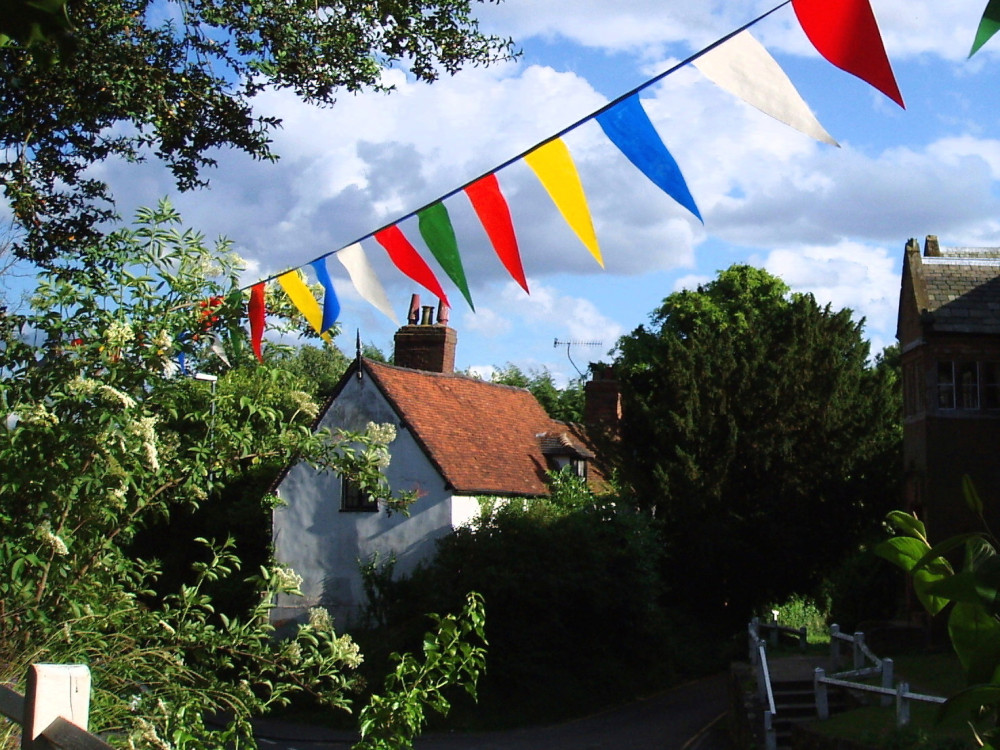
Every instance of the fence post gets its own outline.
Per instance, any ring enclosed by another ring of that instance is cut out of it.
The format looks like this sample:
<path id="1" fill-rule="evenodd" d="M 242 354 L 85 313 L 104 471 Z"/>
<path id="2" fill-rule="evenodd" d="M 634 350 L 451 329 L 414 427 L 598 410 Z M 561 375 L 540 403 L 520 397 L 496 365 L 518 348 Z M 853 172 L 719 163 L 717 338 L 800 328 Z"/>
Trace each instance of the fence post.
<path id="1" fill-rule="evenodd" d="M 897 726 L 900 727 L 908 725 L 910 718 L 910 706 L 905 694 L 909 692 L 909 685 L 905 682 L 900 682 L 897 687 L 896 692 L 896 710 Z"/>
<path id="2" fill-rule="evenodd" d="M 888 689 L 892 689 L 894 680 L 894 663 L 891 658 L 887 658 L 882 661 L 882 672 L 881 687 Z M 882 707 L 887 707 L 891 705 L 892 700 L 892 696 L 887 694 L 883 694 L 880 702 Z"/>
<path id="3" fill-rule="evenodd" d="M 818 667 L 814 671 L 814 688 L 817 716 L 820 720 L 829 718 L 828 685 L 822 681 L 825 676 L 825 669 Z"/>
<path id="4" fill-rule="evenodd" d="M 799 630 L 799 645 L 800 651 L 805 652 L 807 648 L 807 630 L 806 626 L 802 626 Z"/>
<path id="5" fill-rule="evenodd" d="M 864 641 L 864 632 L 854 632 L 853 653 L 853 668 L 856 670 L 861 669 L 864 665 L 864 654 L 862 648 Z"/>
<path id="6" fill-rule="evenodd" d="M 830 632 L 831 660 L 835 667 L 839 667 L 840 661 L 840 628 L 838 624 L 832 624 L 830 627 Z"/>
<path id="7" fill-rule="evenodd" d="M 779 641 L 779 624 L 778 617 L 779 613 L 778 610 L 772 610 L 772 620 L 773 628 L 770 634 L 770 640 L 771 646 L 777 648 Z"/>
<path id="8" fill-rule="evenodd" d="M 764 710 L 764 722 L 765 746 L 766 750 L 777 750 L 776 733 L 773 726 L 773 715 L 770 710 Z"/>
<path id="9" fill-rule="evenodd" d="M 84 730 L 88 728 L 90 688 L 90 670 L 84 665 L 35 664 L 28 670 L 21 744 L 22 750 L 48 750 L 51 746 L 41 735 L 59 716 Z"/>

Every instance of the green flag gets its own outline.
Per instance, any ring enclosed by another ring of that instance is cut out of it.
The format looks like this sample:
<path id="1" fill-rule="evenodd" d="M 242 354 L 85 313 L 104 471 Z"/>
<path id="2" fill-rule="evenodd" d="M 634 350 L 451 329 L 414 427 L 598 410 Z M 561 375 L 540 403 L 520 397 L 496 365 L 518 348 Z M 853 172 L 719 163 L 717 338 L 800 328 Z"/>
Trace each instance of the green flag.
<path id="1" fill-rule="evenodd" d="M 989 1 L 977 31 L 976 36 L 969 55 L 969 58 L 982 47 L 1000 28 L 1000 0 L 989 0 Z"/>
<path id="2" fill-rule="evenodd" d="M 458 249 L 457 240 L 447 210 L 442 202 L 439 201 L 418 212 L 419 231 L 428 247 L 440 265 L 460 290 L 470 306 L 474 310 L 473 304 Z"/>

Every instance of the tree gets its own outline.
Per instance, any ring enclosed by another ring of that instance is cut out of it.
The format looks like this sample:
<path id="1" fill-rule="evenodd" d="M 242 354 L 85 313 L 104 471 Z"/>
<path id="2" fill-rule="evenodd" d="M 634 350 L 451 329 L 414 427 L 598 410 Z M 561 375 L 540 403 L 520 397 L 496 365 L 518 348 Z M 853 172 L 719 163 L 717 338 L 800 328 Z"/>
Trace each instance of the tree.
<path id="1" fill-rule="evenodd" d="M 179 218 L 166 204 L 141 212 L 136 229 L 119 229 L 75 259 L 62 258 L 44 272 L 26 313 L 0 315 L 0 399 L 5 426 L 0 427 L 0 682 L 21 683 L 31 662 L 86 662 L 94 672 L 93 725 L 131 748 L 253 746 L 249 718 L 304 694 L 332 707 L 347 708 L 361 656 L 354 641 L 334 631 L 325 610 L 317 609 L 283 641 L 266 622 L 274 593 L 297 591 L 297 575 L 268 559 L 244 572 L 232 538 L 172 539 L 180 548 L 193 543 L 204 554 L 190 557 L 188 575 L 168 586 L 151 551 L 130 545 L 142 531 L 181 513 L 215 501 L 221 491 L 258 466 L 303 460 L 354 478 L 376 497 L 393 500 L 379 470 L 388 449 L 371 436 L 311 430 L 317 406 L 306 392 L 268 387 L 288 374 L 265 366 L 254 372 L 220 373 L 217 390 L 178 372 L 176 357 L 183 352 L 190 374 L 219 367 L 216 342 L 237 340 L 244 295 L 237 286 L 238 266 L 224 244 L 210 249 L 198 234 L 174 228 Z M 255 595 L 247 606 L 233 613 L 219 612 L 211 592 L 219 583 L 244 574 Z M 449 647 L 435 673 L 465 679 L 475 673 L 481 655 Z M 451 641 L 455 625 L 427 637 L 430 651 Z M 460 622 L 479 623 L 483 617 L 478 602 L 470 601 Z M 205 717 L 214 714 L 229 718 L 222 730 L 206 726 Z M 12 747 L 14 728 L 0 729 L 0 747 Z M 256 487 L 257 503 L 266 498 L 266 487 Z"/>
<path id="2" fill-rule="evenodd" d="M 566 388 L 561 389 L 556 386 L 554 378 L 548 368 L 532 369 L 526 374 L 516 364 L 508 363 L 505 367 L 495 368 L 491 376 L 491 382 L 525 388 L 532 393 L 551 418 L 561 421 L 579 423 L 583 421 L 584 393 L 582 378 L 570 381 Z"/>
<path id="3" fill-rule="evenodd" d="M 134 161 L 153 153 L 167 164 L 182 191 L 203 184 L 202 169 L 214 164 L 213 150 L 228 146 L 260 159 L 274 159 L 268 136 L 279 120 L 254 114 L 253 97 L 265 89 L 289 89 L 306 102 L 331 106 L 341 91 L 389 90 L 382 77 L 384 69 L 402 64 L 417 80 L 432 81 L 442 72 L 453 73 L 465 64 L 487 64 L 511 56 L 511 41 L 480 33 L 468 0 L 334 0 L 330 2 L 267 0 L 236 2 L 125 0 L 74 0 L 68 5 L 73 43 L 58 50 L 55 27 L 66 10 L 53 0 L 50 5 L 12 0 L 0 32 L 0 176 L 6 197 L 25 234 L 16 247 L 21 256 L 43 261 L 59 252 L 80 250 L 94 243 L 101 223 L 112 217 L 113 204 L 107 185 L 86 169 L 112 156 Z"/>
<path id="4" fill-rule="evenodd" d="M 675 591 L 681 601 L 735 623 L 749 615 L 753 606 L 809 591 L 822 578 L 824 567 L 839 560 L 890 508 L 899 461 L 900 431 L 896 372 L 885 361 L 870 366 L 861 324 L 852 322 L 850 311 L 820 307 L 811 295 L 792 294 L 780 280 L 760 269 L 735 265 L 704 286 L 670 295 L 652 315 L 650 327 L 642 326 L 620 340 L 616 369 L 622 385 L 624 418 L 618 463 L 621 475 L 638 504 L 662 520 Z"/>

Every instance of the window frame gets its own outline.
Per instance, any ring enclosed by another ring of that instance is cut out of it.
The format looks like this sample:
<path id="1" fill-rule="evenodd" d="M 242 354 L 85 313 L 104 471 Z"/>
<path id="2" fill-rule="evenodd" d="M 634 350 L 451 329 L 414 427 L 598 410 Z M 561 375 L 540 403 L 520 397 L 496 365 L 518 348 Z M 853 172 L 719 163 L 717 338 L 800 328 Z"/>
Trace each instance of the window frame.
<path id="1" fill-rule="evenodd" d="M 341 476 L 341 493 L 340 512 L 358 513 L 378 512 L 378 501 L 372 499 L 371 495 L 360 488 L 358 484 L 347 477 Z"/>

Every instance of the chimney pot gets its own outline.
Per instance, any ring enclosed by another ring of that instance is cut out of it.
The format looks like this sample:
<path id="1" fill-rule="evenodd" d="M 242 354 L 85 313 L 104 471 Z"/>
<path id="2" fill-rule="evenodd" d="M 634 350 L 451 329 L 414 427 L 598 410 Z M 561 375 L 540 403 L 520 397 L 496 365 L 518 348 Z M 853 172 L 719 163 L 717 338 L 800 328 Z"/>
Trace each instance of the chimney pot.
<path id="1" fill-rule="evenodd" d="M 448 325 L 450 313 L 450 308 L 441 300 L 439 300 L 437 316 L 437 320 L 438 324 L 446 326 Z"/>
<path id="2" fill-rule="evenodd" d="M 420 309 L 422 310 L 422 314 L 420 322 L 420 325 L 433 325 L 433 314 L 434 308 L 431 306 L 424 306 Z"/>
<path id="3" fill-rule="evenodd" d="M 410 325 L 416 325 L 419 319 L 420 301 L 419 294 L 412 294 L 407 320 Z"/>

